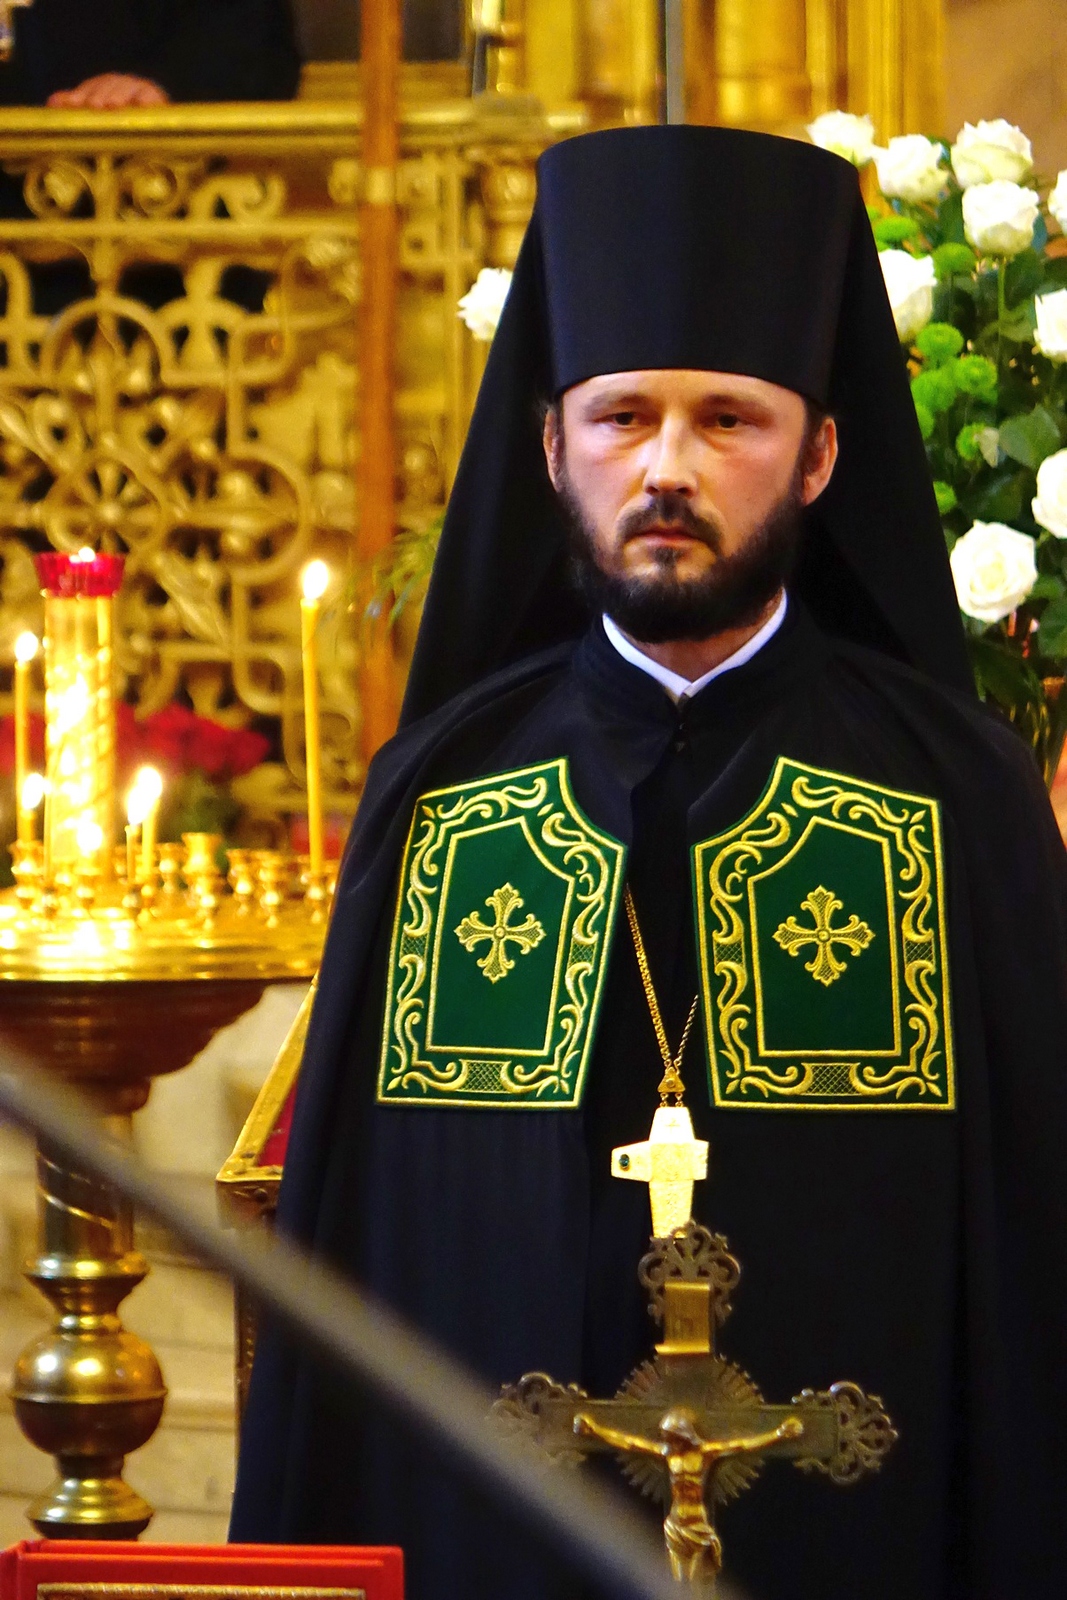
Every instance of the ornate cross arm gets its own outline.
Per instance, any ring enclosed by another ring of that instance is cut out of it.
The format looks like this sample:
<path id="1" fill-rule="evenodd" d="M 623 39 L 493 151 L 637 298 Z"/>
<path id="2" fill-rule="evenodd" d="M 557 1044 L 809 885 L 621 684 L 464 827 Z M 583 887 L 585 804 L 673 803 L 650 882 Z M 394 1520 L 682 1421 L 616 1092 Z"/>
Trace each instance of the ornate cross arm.
<path id="1" fill-rule="evenodd" d="M 824 1392 L 804 1391 L 789 1405 L 766 1404 L 759 1397 L 738 1404 L 714 1400 L 702 1406 L 686 1382 L 690 1411 L 701 1440 L 728 1448 L 760 1432 L 774 1435 L 758 1453 L 761 1458 L 790 1460 L 802 1471 L 819 1471 L 838 1483 L 850 1483 L 878 1469 L 897 1436 L 878 1396 L 868 1396 L 858 1386 L 844 1381 Z M 666 1407 L 661 1399 L 644 1401 L 624 1395 L 605 1401 L 592 1400 L 577 1385 L 561 1386 L 546 1374 L 532 1373 L 504 1390 L 492 1409 L 495 1420 L 510 1433 L 531 1441 L 554 1462 L 576 1466 L 590 1453 L 623 1453 L 593 1430 L 575 1431 L 576 1417 L 586 1417 L 600 1429 L 622 1432 L 646 1443 L 650 1453 L 657 1445 Z M 801 1423 L 797 1433 L 787 1427 L 791 1418 Z M 727 1365 L 711 1358 L 719 1369 Z"/>

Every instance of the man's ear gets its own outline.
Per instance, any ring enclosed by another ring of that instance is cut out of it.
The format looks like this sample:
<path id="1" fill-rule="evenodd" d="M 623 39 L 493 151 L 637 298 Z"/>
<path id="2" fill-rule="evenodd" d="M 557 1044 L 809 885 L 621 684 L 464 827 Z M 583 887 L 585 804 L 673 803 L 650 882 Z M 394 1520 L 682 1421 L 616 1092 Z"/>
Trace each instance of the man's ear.
<path id="1" fill-rule="evenodd" d="M 805 448 L 802 475 L 801 501 L 804 506 L 811 505 L 823 492 L 831 479 L 838 455 L 838 434 L 834 417 L 825 417 Z"/>
<path id="2" fill-rule="evenodd" d="M 559 404 L 552 404 L 547 407 L 544 421 L 542 439 L 548 473 L 553 488 L 558 490 L 561 473 L 563 440 L 561 412 Z"/>

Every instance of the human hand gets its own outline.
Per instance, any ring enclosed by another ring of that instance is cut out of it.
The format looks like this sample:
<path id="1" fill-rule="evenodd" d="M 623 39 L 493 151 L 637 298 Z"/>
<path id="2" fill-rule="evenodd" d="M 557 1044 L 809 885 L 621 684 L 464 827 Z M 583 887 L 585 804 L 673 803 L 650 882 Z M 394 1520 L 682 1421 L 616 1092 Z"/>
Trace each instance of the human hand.
<path id="1" fill-rule="evenodd" d="M 54 92 L 48 99 L 47 105 L 52 108 L 87 108 L 103 110 L 115 110 L 133 107 L 159 106 L 169 104 L 169 96 L 163 88 L 151 80 L 124 73 L 105 73 L 87 79 L 74 89 Z"/>

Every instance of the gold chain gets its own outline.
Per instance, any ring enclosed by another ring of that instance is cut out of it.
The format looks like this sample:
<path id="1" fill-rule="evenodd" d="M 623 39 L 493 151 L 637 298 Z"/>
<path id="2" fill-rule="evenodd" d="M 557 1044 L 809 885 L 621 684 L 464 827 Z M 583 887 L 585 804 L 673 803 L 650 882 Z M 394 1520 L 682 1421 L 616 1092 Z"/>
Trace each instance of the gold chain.
<path id="1" fill-rule="evenodd" d="M 685 1091 L 680 1069 L 687 1043 L 696 1018 L 699 1002 L 699 993 L 694 997 L 676 1055 L 672 1058 L 659 1004 L 655 991 L 643 939 L 638 922 L 631 890 L 627 884 L 624 896 L 625 905 L 642 982 L 664 1067 L 664 1074 L 658 1089 L 662 1103 L 672 1094 L 680 1104 Z"/>

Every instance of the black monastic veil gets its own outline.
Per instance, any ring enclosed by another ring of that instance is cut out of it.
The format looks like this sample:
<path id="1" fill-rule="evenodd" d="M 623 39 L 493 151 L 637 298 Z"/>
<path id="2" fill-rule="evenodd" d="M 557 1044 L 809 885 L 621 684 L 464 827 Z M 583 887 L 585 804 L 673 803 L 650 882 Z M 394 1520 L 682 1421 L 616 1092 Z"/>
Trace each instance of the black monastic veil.
<path id="1" fill-rule="evenodd" d="M 697 981 L 688 848 L 735 825 L 756 804 L 779 757 L 936 801 L 942 818 L 948 963 L 957 1073 L 954 1111 L 723 1110 L 714 1104 L 695 1037 L 686 1068 L 697 1136 L 711 1140 L 711 1177 L 698 1188 L 697 1218 L 728 1235 L 744 1271 L 722 1346 L 776 1400 L 847 1377 L 882 1396 L 902 1436 L 883 1473 L 847 1494 L 776 1464 L 721 1520 L 729 1572 L 767 1600 L 1052 1600 L 1061 1593 L 1057 1531 L 1067 1480 L 1059 1423 L 1065 1412 L 1067 889 L 1064 852 L 1030 753 L 975 701 L 922 448 L 855 174 L 836 158 L 794 143 L 713 129 L 626 129 L 569 142 L 542 158 L 538 204 L 492 353 L 445 529 L 400 734 L 376 758 L 346 857 L 308 1042 L 279 1224 L 351 1272 L 495 1384 L 537 1369 L 609 1394 L 652 1343 L 635 1271 L 649 1231 L 645 1192 L 607 1176 L 611 1145 L 643 1137 L 655 1103 L 659 1059 L 631 947 L 616 937 L 586 1093 L 581 1109 L 529 1112 L 375 1104 L 385 982 L 399 864 L 417 798 L 433 789 L 565 756 L 577 802 L 596 826 L 622 841 L 669 1036 L 678 1037 Z M 681 711 L 642 670 L 623 660 L 570 594 L 561 527 L 540 454 L 535 402 L 597 372 L 680 366 L 744 372 L 792 387 L 834 411 L 843 443 L 834 483 L 812 516 L 785 626 L 748 664 L 715 679 Z M 377 1415 L 341 1412 L 326 1377 L 267 1330 L 256 1362 L 232 1530 L 239 1539 L 396 1542 L 405 1546 L 412 1600 L 571 1600 L 574 1584 L 487 1512 L 441 1463 Z"/>

